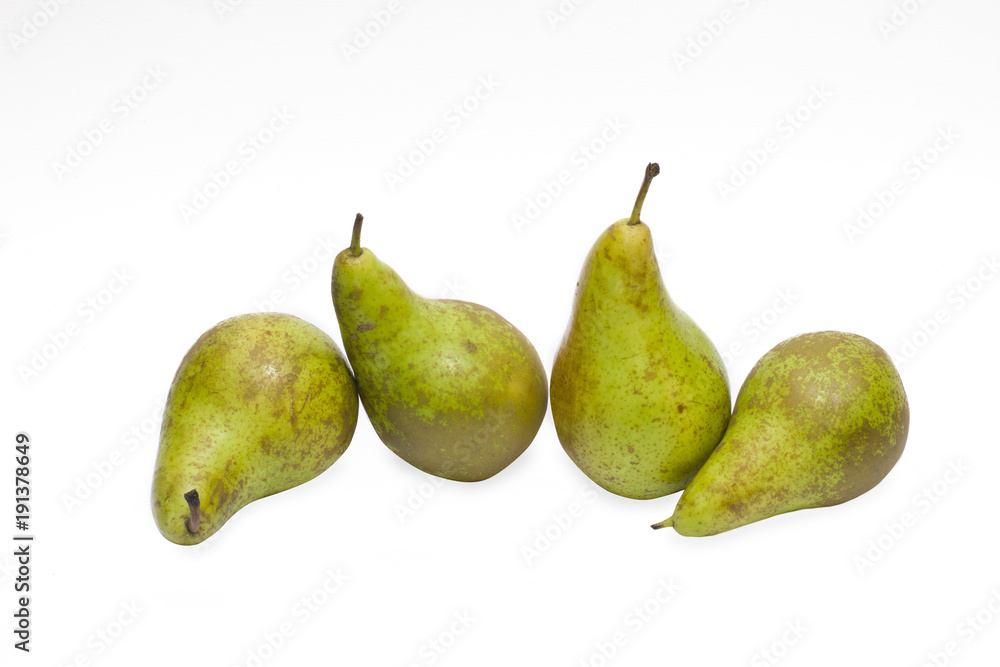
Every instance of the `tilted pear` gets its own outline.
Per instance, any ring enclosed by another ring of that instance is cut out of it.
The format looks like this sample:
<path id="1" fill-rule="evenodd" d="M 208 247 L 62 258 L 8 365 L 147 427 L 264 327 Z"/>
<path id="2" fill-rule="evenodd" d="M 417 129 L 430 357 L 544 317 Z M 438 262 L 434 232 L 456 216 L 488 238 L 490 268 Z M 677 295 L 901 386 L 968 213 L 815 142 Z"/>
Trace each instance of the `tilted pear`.
<path id="1" fill-rule="evenodd" d="M 658 165 L 650 163 L 631 217 L 614 222 L 597 240 L 586 259 L 577 286 L 571 318 L 553 365 L 550 391 L 553 420 L 562 446 L 580 469 L 600 486 L 619 495 L 636 499 L 657 498 L 683 489 L 722 437 L 730 414 L 730 397 L 727 373 L 717 350 L 697 325 L 672 301 L 662 281 L 649 229 L 638 217 L 651 180 L 659 173 Z"/>
<path id="2" fill-rule="evenodd" d="M 909 409 L 902 382 L 888 354 L 875 343 L 858 335 L 829 331 L 799 335 L 784 341 L 763 356 L 751 370 L 738 395 L 730 424 L 720 444 L 681 496 L 671 517 L 653 528 L 672 526 L 679 534 L 690 536 L 712 535 L 793 510 L 836 505 L 852 499 L 875 487 L 888 473 L 902 453 L 908 433 Z"/>
<path id="3" fill-rule="evenodd" d="M 152 508 L 157 527 L 166 539 L 185 546 L 200 543 L 218 531 L 227 520 L 248 503 L 304 483 L 323 472 L 338 459 L 350 443 L 357 423 L 358 401 L 355 383 L 344 357 L 332 339 L 316 327 L 289 314 L 263 313 L 244 315 L 225 320 L 203 334 L 185 355 L 176 373 L 167 399 L 152 486 Z"/>
<path id="4" fill-rule="evenodd" d="M 456 481 L 477 481 L 489 478 L 508 466 L 528 447 L 541 425 L 547 406 L 546 372 L 533 346 L 512 324 L 487 307 L 462 301 L 424 298 L 411 291 L 398 274 L 360 244 L 361 214 L 357 214 L 351 246 L 335 258 L 332 279 L 332 295 L 346 352 L 357 378 L 360 398 L 377 434 L 389 448 L 407 462 L 428 473 Z"/>

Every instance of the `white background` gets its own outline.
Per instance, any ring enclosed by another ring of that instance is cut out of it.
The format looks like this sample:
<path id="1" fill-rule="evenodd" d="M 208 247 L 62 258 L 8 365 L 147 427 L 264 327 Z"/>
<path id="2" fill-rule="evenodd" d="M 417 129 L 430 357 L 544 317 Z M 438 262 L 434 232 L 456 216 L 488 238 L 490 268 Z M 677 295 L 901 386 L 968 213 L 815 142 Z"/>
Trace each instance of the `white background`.
<path id="1" fill-rule="evenodd" d="M 13 650 L 13 546 L 0 548 L 3 664 L 426 665 L 768 664 L 766 649 L 784 665 L 900 664 L 984 665 L 999 652 L 1000 571 L 996 521 L 996 365 L 998 285 L 988 261 L 996 257 L 1000 94 L 1000 5 L 980 1 L 674 2 L 590 0 L 553 26 L 551 2 L 403 1 L 383 29 L 388 3 L 244 2 L 228 12 L 221 2 L 5 2 L 0 17 L 0 258 L 3 334 L 0 538 L 12 546 L 14 434 L 32 436 L 32 655 Z M 668 290 L 723 351 L 738 345 L 728 364 L 734 395 L 752 364 L 773 345 L 796 333 L 833 328 L 866 335 L 897 357 L 912 410 L 910 438 L 899 464 L 875 490 L 841 507 L 793 513 L 716 537 L 695 539 L 646 527 L 670 514 L 677 497 L 632 502 L 594 488 L 564 454 L 548 417 L 528 451 L 500 475 L 480 484 L 441 483 L 404 463 L 379 442 L 363 412 L 351 447 L 329 471 L 301 487 L 248 506 L 202 547 L 179 548 L 158 535 L 148 505 L 162 400 L 183 353 L 202 332 L 226 317 L 261 309 L 277 289 L 281 307 L 340 338 L 328 290 L 332 253 L 347 246 L 355 212 L 366 214 L 364 243 L 423 295 L 466 298 L 492 307 L 523 330 L 550 369 L 584 255 L 604 228 L 629 214 L 647 161 L 662 165 L 645 205 Z M 394 188 L 385 177 L 411 159 L 421 163 Z M 847 234 L 862 207 L 878 213 L 860 234 Z M 211 179 L 232 160 L 240 171 L 218 190 Z M 719 191 L 736 170 L 751 174 L 727 197 Z M 544 190 L 563 170 L 570 182 L 553 198 Z M 292 119 L 267 134 L 276 110 Z M 348 580 L 330 594 L 330 572 Z M 194 216 L 196 193 L 212 196 Z"/>

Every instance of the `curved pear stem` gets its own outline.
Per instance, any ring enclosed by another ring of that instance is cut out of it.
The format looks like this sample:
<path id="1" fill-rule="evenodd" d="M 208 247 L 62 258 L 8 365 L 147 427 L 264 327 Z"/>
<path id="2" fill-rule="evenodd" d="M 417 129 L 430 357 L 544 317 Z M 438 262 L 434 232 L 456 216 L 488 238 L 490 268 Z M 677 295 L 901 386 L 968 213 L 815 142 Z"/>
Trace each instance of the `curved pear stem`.
<path id="1" fill-rule="evenodd" d="M 660 173 L 660 169 L 657 163 L 649 163 L 646 169 L 644 179 L 640 190 L 631 216 L 628 223 L 630 225 L 636 225 L 640 223 L 640 212 L 651 182 L 654 177 Z"/>
<path id="2" fill-rule="evenodd" d="M 656 530 L 669 527 L 672 527 L 673 523 L 673 515 L 667 519 L 658 523 L 651 525 L 652 529 Z"/>
<path id="3" fill-rule="evenodd" d="M 187 502 L 189 506 L 190 516 L 187 522 L 188 531 L 193 534 L 197 534 L 200 526 L 200 500 L 199 495 L 196 489 L 192 490 L 184 494 L 184 498 Z"/>
<path id="4" fill-rule="evenodd" d="M 362 249 L 360 243 L 360 236 L 363 219 L 362 213 L 358 213 L 355 220 L 352 235 L 351 245 L 350 248 L 352 256 L 357 257 L 362 254 Z"/>

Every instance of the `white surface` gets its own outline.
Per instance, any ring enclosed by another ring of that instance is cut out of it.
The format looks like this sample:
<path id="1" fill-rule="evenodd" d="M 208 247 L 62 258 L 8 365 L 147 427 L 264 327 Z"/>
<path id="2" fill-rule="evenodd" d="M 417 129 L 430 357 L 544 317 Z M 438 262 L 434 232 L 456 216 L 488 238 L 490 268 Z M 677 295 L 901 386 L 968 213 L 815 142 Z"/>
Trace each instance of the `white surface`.
<path id="1" fill-rule="evenodd" d="M 248 651 L 263 652 L 263 664 L 510 665 L 770 664 L 760 651 L 773 649 L 782 665 L 923 664 L 954 640 L 952 665 L 982 665 L 1000 652 L 1000 542 L 996 538 L 996 339 L 1000 279 L 976 283 L 984 261 L 997 256 L 999 6 L 992 2 L 585 2 L 554 28 L 545 17 L 551 3 L 401 2 L 391 20 L 350 62 L 341 48 L 389 3 L 247 2 L 219 16 L 220 3 L 8 2 L 0 11 L 0 138 L 0 259 L 5 349 L 0 470 L 12 477 L 15 432 L 33 436 L 33 655 L 12 650 L 12 547 L 1 548 L 2 664 L 255 664 Z M 505 472 L 482 484 L 439 483 L 393 456 L 362 415 L 353 444 L 332 469 L 302 487 L 248 506 L 203 547 L 181 548 L 164 541 L 153 524 L 148 498 L 162 402 L 180 357 L 203 330 L 280 292 L 281 307 L 340 338 L 328 291 L 332 254 L 347 245 L 355 211 L 366 214 L 364 242 L 421 293 L 480 301 L 505 315 L 534 342 L 548 369 L 567 321 L 574 285 L 587 249 L 606 226 L 629 213 L 647 161 L 662 165 L 644 208 L 671 295 L 724 350 L 741 343 L 729 366 L 734 393 L 757 357 L 791 334 L 827 328 L 861 333 L 901 357 L 915 336 L 921 348 L 900 368 L 913 410 L 910 438 L 900 463 L 877 489 L 841 507 L 790 514 L 713 538 L 691 539 L 646 527 L 670 514 L 677 496 L 640 503 L 594 490 L 561 450 L 549 417 L 529 450 Z M 851 244 L 844 228 L 898 178 L 903 189 L 885 214 Z M 240 170 L 203 211 L 186 221 L 180 210 L 232 160 Z M 17 369 L 72 323 L 79 331 L 26 383 Z M 518 232 L 513 220 L 564 170 L 570 184 Z M 119 465 L 71 512 L 64 500 L 117 450 Z M 773 153 L 726 201 L 717 185 L 761 149 Z M 436 149 L 393 190 L 384 175 L 428 139 Z M 61 180 L 54 165 L 103 125 L 101 143 Z M 909 162 L 949 130 L 955 136 L 926 172 Z M 0 495 L 0 540 L 14 534 L 10 483 Z M 887 37 L 879 31 L 895 3 L 917 11 Z M 11 39 L 47 5 L 58 9 L 23 43 Z M 682 67 L 674 59 L 702 32 L 703 53 Z M 245 143 L 272 123 L 279 132 L 258 152 Z M 419 492 L 430 497 L 402 522 L 397 509 Z M 878 540 L 889 549 L 870 568 L 857 565 Z M 557 536 L 538 558 L 524 556 L 546 530 Z M 578 151 L 603 134 L 611 140 L 592 160 Z M 452 107 L 478 91 L 482 99 L 463 119 Z M 918 333 L 937 310 L 945 320 L 929 338 Z M 914 519 L 897 539 L 886 531 L 907 513 Z M 285 629 L 292 633 L 272 652 L 263 638 Z M 337 571 L 349 578 L 335 594 L 322 588 Z M 793 304 L 779 315 L 767 311 L 784 292 Z M 118 271 L 128 274 L 118 294 L 104 293 Z M 993 599 L 979 631 L 966 622 Z M 108 645 L 98 632 L 117 633 L 119 616 L 130 624 Z M 608 660 L 599 651 L 617 638 L 625 641 Z M 82 303 L 111 297 L 98 314 Z M 970 301 L 954 290 L 982 287 Z M 324 601 L 308 612 L 301 597 Z"/>

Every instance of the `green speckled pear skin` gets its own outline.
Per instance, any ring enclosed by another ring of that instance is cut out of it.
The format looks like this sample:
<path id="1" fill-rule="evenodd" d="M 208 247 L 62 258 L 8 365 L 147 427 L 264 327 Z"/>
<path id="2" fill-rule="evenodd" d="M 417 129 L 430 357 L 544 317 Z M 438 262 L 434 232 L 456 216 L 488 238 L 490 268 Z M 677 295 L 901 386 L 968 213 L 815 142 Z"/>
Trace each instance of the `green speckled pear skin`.
<path id="1" fill-rule="evenodd" d="M 632 218 L 616 221 L 597 240 L 586 259 L 577 286 L 570 322 L 553 364 L 550 390 L 552 414 L 558 437 L 567 454 L 590 479 L 608 491 L 631 499 L 652 499 L 682 490 L 722 438 L 730 415 L 731 400 L 726 370 L 718 351 L 699 327 L 672 301 L 662 281 L 649 228 L 637 218 L 649 180 L 658 173 L 658 166 L 651 164 Z"/>
<path id="2" fill-rule="evenodd" d="M 186 354 L 177 371 L 167 399 L 152 486 L 152 509 L 157 527 L 166 539 L 181 545 L 199 544 L 217 532 L 238 510 L 253 501 L 302 484 L 323 472 L 341 456 L 351 441 L 357 423 L 358 399 L 355 382 L 343 355 L 329 335 L 305 321 L 287 314 L 259 313 L 229 318 L 203 334 Z"/>
<path id="3" fill-rule="evenodd" d="M 672 518 L 653 527 L 671 526 L 685 536 L 713 535 L 783 513 L 801 509 L 830 506 L 846 502 L 873 488 L 886 476 L 902 454 L 909 429 L 909 407 L 901 380 L 887 352 L 871 341 L 855 334 L 827 331 L 800 335 L 786 340 L 764 355 L 750 372 L 739 393 L 730 424 L 721 443 L 679 499 Z"/>
<path id="4" fill-rule="evenodd" d="M 462 301 L 426 299 L 412 292 L 396 272 L 359 244 L 361 218 L 359 213 L 351 246 L 336 257 L 332 277 L 332 296 L 346 352 L 357 378 L 361 401 L 378 436 L 389 449 L 419 470 L 450 480 L 470 482 L 485 480 L 504 469 L 526 450 L 538 431 L 547 409 L 547 380 L 544 367 L 528 338 L 500 315 L 481 305 Z"/>

